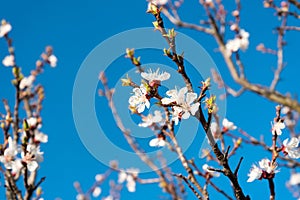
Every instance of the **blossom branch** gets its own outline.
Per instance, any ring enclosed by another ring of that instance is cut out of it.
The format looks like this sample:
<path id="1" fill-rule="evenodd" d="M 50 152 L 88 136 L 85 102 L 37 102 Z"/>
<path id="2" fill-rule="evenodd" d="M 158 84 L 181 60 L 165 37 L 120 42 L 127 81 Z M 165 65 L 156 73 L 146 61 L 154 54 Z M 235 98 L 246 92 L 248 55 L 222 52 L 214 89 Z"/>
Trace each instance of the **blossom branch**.
<path id="1" fill-rule="evenodd" d="M 254 84 L 250 82 L 244 78 L 240 77 L 240 76 L 230 56 L 228 56 L 224 41 L 221 32 L 220 34 L 219 28 L 214 17 L 208 12 L 209 22 L 211 26 L 211 31 L 212 29 L 211 35 L 213 36 L 219 47 L 219 49 L 228 68 L 231 76 L 235 82 L 242 86 L 245 90 L 248 90 L 253 92 L 263 97 L 279 104 L 287 106 L 300 113 L 300 103 L 296 100 L 292 99 L 292 98 L 282 94 L 277 91 L 270 91 L 269 88 L 256 84 Z M 167 16 L 170 21 L 172 22 L 168 16 Z"/>
<path id="2" fill-rule="evenodd" d="M 207 124 L 211 122 L 206 122 L 205 118 L 203 119 L 204 116 L 199 115 L 198 117 L 196 114 L 196 118 L 198 119 L 202 126 L 204 130 L 215 155 L 219 162 L 223 167 L 223 174 L 229 178 L 233 186 L 235 195 L 237 199 L 244 199 L 246 200 L 251 198 L 249 196 L 245 196 L 238 182 L 237 175 L 234 174 L 231 169 L 228 163 L 228 156 L 229 146 L 227 149 L 226 153 L 224 154 L 221 152 L 218 146 L 215 142 L 210 129 L 210 124 Z M 208 112 L 208 115 L 212 115 L 212 112 Z M 201 109 L 202 108 L 198 109 L 201 110 Z"/>
<path id="3" fill-rule="evenodd" d="M 120 129 L 128 143 L 131 147 L 133 149 L 143 162 L 144 162 L 160 177 L 161 181 L 166 183 L 168 182 L 162 172 L 151 160 L 137 145 L 134 140 L 131 136 L 129 131 L 127 130 L 123 124 L 121 119 L 118 114 L 116 109 L 112 98 L 113 92 L 108 86 L 108 82 L 104 72 L 101 72 L 99 78 L 103 85 L 105 90 L 104 94 L 107 100 L 108 100 L 109 106 L 112 112 L 119 130 Z M 171 195 L 173 199 L 177 199 L 177 194 L 175 190 L 171 189 L 174 187 L 168 187 L 168 185 L 164 183 L 164 189 Z"/>
<path id="4" fill-rule="evenodd" d="M 44 64 L 48 64 L 52 67 L 56 66 L 57 59 L 53 54 L 52 47 L 46 47 L 46 52 L 42 54 L 42 61 L 37 65 L 37 69 L 32 71 L 30 77 L 26 77 L 22 74 L 20 66 L 19 68 L 15 61 L 15 54 L 11 39 L 8 34 L 12 29 L 11 25 L 4 20 L 2 20 L 0 27 L 0 37 L 4 37 L 7 43 L 9 55 L 4 58 L 2 62 L 5 67 L 12 67 L 13 78 L 12 82 L 15 88 L 15 99 L 13 112 L 11 113 L 7 100 L 3 100 L 6 113 L 5 123 L 0 126 L 4 130 L 5 140 L 5 144 L 0 156 L 5 168 L 3 171 L 5 175 L 6 193 L 6 197 L 9 199 L 21 199 L 27 200 L 31 199 L 34 192 L 37 188 L 44 180 L 44 178 L 37 184 L 35 184 L 38 169 L 39 165 L 38 162 L 42 162 L 43 158 L 43 152 L 40 152 L 40 142 L 48 142 L 48 136 L 38 131 L 38 125 L 41 124 L 41 118 L 38 118 L 42 107 L 41 105 L 44 97 L 43 87 L 38 85 L 37 90 L 33 91 L 33 84 L 37 75 L 42 72 L 42 67 Z M 23 126 L 20 125 L 21 120 L 20 116 L 20 106 L 23 101 L 24 109 L 27 116 L 24 120 Z M 20 188 L 22 184 L 17 184 L 21 174 L 23 175 L 23 186 L 25 190 L 23 197 Z M 12 127 L 12 137 L 10 136 L 9 131 L 11 125 Z M 23 131 L 22 140 L 18 139 Z M 33 104 L 33 102 L 37 96 L 37 103 Z M 33 118 L 33 113 L 38 116 Z M 20 152 L 21 158 L 17 157 Z M 21 145 L 21 153 L 19 150 Z"/>
<path id="5" fill-rule="evenodd" d="M 272 154 L 273 148 L 267 145 L 263 140 L 259 140 L 253 137 L 246 132 L 240 129 L 239 131 L 242 135 L 246 137 L 248 139 L 242 138 L 241 139 L 241 143 L 245 143 L 250 144 L 257 146 L 260 146 Z M 291 168 L 300 167 L 300 162 L 297 161 L 297 160 L 289 158 L 285 156 L 282 156 L 278 154 L 278 158 L 284 161 L 287 161 L 288 163 L 286 166 Z M 226 132 L 225 134 L 233 138 L 238 139 L 240 138 L 236 136 Z"/>
<path id="6" fill-rule="evenodd" d="M 193 92 L 193 89 L 192 84 L 185 70 L 184 61 L 183 55 L 178 55 L 176 52 L 176 47 L 175 40 L 176 34 L 173 29 L 168 32 L 170 33 L 167 33 L 166 29 L 165 29 L 163 20 L 160 13 L 161 13 L 161 8 L 159 8 L 153 4 L 150 4 L 150 10 L 148 10 L 148 12 L 153 14 L 156 20 L 154 23 L 155 29 L 160 31 L 162 35 L 166 40 L 171 50 L 172 51 L 166 50 L 165 49 L 165 54 L 177 65 L 178 69 L 178 73 L 182 76 L 187 88 L 189 92 Z"/>

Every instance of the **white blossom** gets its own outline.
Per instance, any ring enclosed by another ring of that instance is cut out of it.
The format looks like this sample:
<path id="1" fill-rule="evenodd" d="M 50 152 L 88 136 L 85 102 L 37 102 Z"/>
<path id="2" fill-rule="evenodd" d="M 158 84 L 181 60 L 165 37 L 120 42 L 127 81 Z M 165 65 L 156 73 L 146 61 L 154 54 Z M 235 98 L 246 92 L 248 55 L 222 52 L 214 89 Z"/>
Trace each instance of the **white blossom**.
<path id="1" fill-rule="evenodd" d="M 1 161 L 4 165 L 6 169 L 11 169 L 15 166 L 12 166 L 16 163 L 14 163 L 15 157 L 18 153 L 18 147 L 15 141 L 10 137 L 8 139 L 8 147 L 4 150 L 4 154 L 0 156 L 0 163 Z"/>
<path id="2" fill-rule="evenodd" d="M 186 94 L 188 90 L 187 91 L 187 87 L 184 87 L 179 90 L 176 89 L 178 88 L 176 88 L 172 90 L 170 90 L 166 92 L 167 96 L 169 96 L 169 98 L 166 97 L 161 100 L 162 104 L 163 104 L 167 105 L 165 104 L 175 103 L 179 104 L 183 103 L 184 99 L 184 95 Z"/>
<path id="3" fill-rule="evenodd" d="M 36 129 L 34 131 L 34 141 L 37 142 L 47 143 L 48 141 L 48 135 L 45 134 Z"/>
<path id="4" fill-rule="evenodd" d="M 170 78 L 170 74 L 166 72 L 160 73 L 159 71 L 159 67 L 155 72 L 150 69 L 149 69 L 148 73 L 146 72 L 142 72 L 141 75 L 144 79 L 148 80 L 149 83 L 152 87 L 154 83 L 159 85 L 161 81 L 164 81 L 169 79 Z"/>
<path id="5" fill-rule="evenodd" d="M 213 135 L 215 139 L 219 138 L 221 133 L 219 127 L 219 126 L 216 122 L 212 122 L 210 125 L 210 128 L 211 132 Z"/>
<path id="6" fill-rule="evenodd" d="M 23 167 L 23 165 L 21 159 L 17 159 L 13 161 L 12 162 L 12 166 L 11 170 L 13 171 L 11 171 L 13 175 L 16 174 L 18 174 Z"/>
<path id="7" fill-rule="evenodd" d="M 249 178 L 248 178 L 247 182 L 252 182 L 257 179 L 260 179 L 262 175 L 263 172 L 262 169 L 261 169 L 255 165 L 253 163 L 251 170 L 250 168 L 250 173 L 248 174 Z"/>
<path id="8" fill-rule="evenodd" d="M 235 39 L 229 40 L 227 42 L 225 46 L 227 51 L 227 53 L 230 57 L 232 52 L 237 52 L 239 50 L 240 46 L 240 40 L 236 38 Z"/>
<path id="9" fill-rule="evenodd" d="M 124 182 L 125 181 L 127 177 L 127 173 L 125 171 L 121 170 L 118 175 L 118 183 L 120 184 Z"/>
<path id="10" fill-rule="evenodd" d="M 102 191 L 100 187 L 96 187 L 94 188 L 92 193 L 93 197 L 97 198 L 101 193 Z"/>
<path id="11" fill-rule="evenodd" d="M 129 103 L 131 108 L 132 107 L 136 109 L 138 113 L 140 113 L 144 111 L 146 106 L 148 108 L 150 107 L 150 103 L 147 97 L 147 92 L 145 86 L 142 84 L 139 88 L 135 88 L 133 89 L 134 95 L 129 98 Z"/>
<path id="12" fill-rule="evenodd" d="M 172 116 L 172 121 L 174 121 L 176 126 L 177 124 L 178 126 L 179 121 L 181 120 L 182 116 L 183 109 L 181 107 L 175 106 L 173 107 Z"/>
<path id="13" fill-rule="evenodd" d="M 136 184 L 135 179 L 131 176 L 127 176 L 127 180 L 126 178 L 127 183 L 126 186 L 129 192 L 135 192 L 136 190 Z"/>
<path id="14" fill-rule="evenodd" d="M 131 168 L 126 171 L 128 172 L 126 172 L 123 170 L 120 171 L 118 177 L 118 183 L 121 184 L 125 182 L 126 179 L 126 186 L 129 192 L 135 192 L 136 185 L 136 181 L 135 181 L 138 175 L 139 170 L 134 168 Z"/>
<path id="15" fill-rule="evenodd" d="M 168 0 L 152 0 L 148 3 L 150 3 L 154 4 L 158 6 L 160 5 L 164 5 L 168 3 Z"/>
<path id="16" fill-rule="evenodd" d="M 292 137 L 290 141 L 288 140 L 290 139 L 285 139 L 283 142 L 283 152 L 290 157 L 296 159 L 300 158 L 300 152 L 299 143 L 299 139 L 295 137 Z"/>
<path id="17" fill-rule="evenodd" d="M 6 56 L 5 56 L 2 62 L 2 64 L 6 67 L 11 67 L 15 65 L 15 59 L 14 55 L 8 55 Z"/>
<path id="18" fill-rule="evenodd" d="M 247 49 L 249 45 L 249 39 L 248 39 L 250 35 L 250 34 L 243 29 L 241 29 L 239 33 L 240 35 L 240 48 L 243 50 L 247 50 Z"/>
<path id="19" fill-rule="evenodd" d="M 163 120 L 162 113 L 160 111 L 156 110 L 155 112 L 154 110 L 154 115 L 150 114 L 145 117 L 142 117 L 142 121 L 144 121 L 138 125 L 141 127 L 148 127 L 156 123 L 161 123 Z"/>
<path id="20" fill-rule="evenodd" d="M 161 134 L 160 133 L 157 137 L 151 140 L 150 139 L 149 146 L 154 147 L 162 147 L 166 145 L 165 136 Z"/>
<path id="21" fill-rule="evenodd" d="M 224 118 L 222 122 L 223 127 L 224 131 L 234 130 L 237 129 L 237 125 L 236 127 L 233 122 L 230 121 L 226 118 Z"/>
<path id="22" fill-rule="evenodd" d="M 271 164 L 271 161 L 268 159 L 261 159 L 263 160 L 259 161 L 259 167 L 253 164 L 251 170 L 250 168 L 250 173 L 248 174 L 249 178 L 248 178 L 247 182 L 252 182 L 257 179 L 259 180 L 263 178 L 268 178 L 267 175 L 274 174 L 279 172 L 279 170 L 277 170 L 277 163 L 275 163 Z"/>
<path id="23" fill-rule="evenodd" d="M 261 169 L 269 174 L 277 173 L 280 171 L 278 170 L 277 169 L 277 165 L 278 167 L 277 163 L 271 164 L 271 161 L 268 159 L 261 159 L 263 160 L 259 161 L 259 166 Z"/>
<path id="24" fill-rule="evenodd" d="M 50 66 L 54 68 L 55 66 L 56 68 L 57 62 L 58 60 L 56 56 L 52 54 L 52 55 L 49 56 L 48 59 Z"/>
<path id="25" fill-rule="evenodd" d="M 38 167 L 39 166 L 38 162 L 42 162 L 43 160 L 43 152 L 40 151 L 40 146 L 37 146 L 32 144 L 28 144 L 26 150 L 27 151 L 26 153 L 22 152 L 21 157 L 22 155 L 22 159 L 27 165 L 28 170 L 31 172 L 35 171 Z"/>
<path id="26" fill-rule="evenodd" d="M 12 30 L 12 26 L 4 20 L 2 20 L 2 23 L 0 27 L 0 38 L 3 37 Z"/>
<path id="27" fill-rule="evenodd" d="M 211 132 L 214 134 L 218 131 L 218 124 L 216 122 L 212 122 L 210 125 Z"/>
<path id="28" fill-rule="evenodd" d="M 86 199 L 84 194 L 79 194 L 76 196 L 76 200 L 85 200 Z"/>
<path id="29" fill-rule="evenodd" d="M 104 180 L 104 175 L 102 174 L 98 174 L 95 176 L 95 180 L 98 182 L 100 182 Z"/>
<path id="30" fill-rule="evenodd" d="M 290 107 L 286 106 L 284 106 L 283 108 L 282 106 L 281 113 L 285 115 L 286 114 L 290 112 L 291 112 L 291 111 Z"/>
<path id="31" fill-rule="evenodd" d="M 209 168 L 213 168 L 212 167 L 206 164 L 205 163 L 202 167 L 202 169 L 206 172 L 208 172 L 211 176 L 218 177 L 220 176 L 220 173 L 209 169 Z"/>
<path id="32" fill-rule="evenodd" d="M 197 98 L 197 94 L 195 93 L 188 92 L 188 91 L 187 87 L 184 87 L 179 90 L 175 89 L 167 91 L 166 94 L 170 97 L 168 98 L 166 97 L 161 100 L 162 104 L 165 104 L 176 103 L 176 106 L 173 106 L 173 116 L 172 120 L 175 121 L 175 124 L 178 124 L 178 122 L 181 118 L 186 119 L 190 118 L 190 114 L 195 115 L 195 114 L 199 108 L 200 103 L 199 102 L 195 103 L 194 102 Z"/>
<path id="33" fill-rule="evenodd" d="M 38 121 L 36 117 L 31 117 L 26 120 L 29 127 L 34 128 L 37 126 Z"/>
<path id="34" fill-rule="evenodd" d="M 35 76 L 33 75 L 31 75 L 27 77 L 23 77 L 21 81 L 20 82 L 19 86 L 20 90 L 22 90 L 26 88 L 30 88 L 32 85 L 35 79 Z"/>
<path id="35" fill-rule="evenodd" d="M 289 184 L 293 186 L 296 185 L 300 185 L 300 173 L 293 173 L 293 175 L 292 173 L 289 181 Z"/>
<path id="36" fill-rule="evenodd" d="M 281 130 L 285 128 L 285 126 L 284 122 L 279 121 L 277 122 L 273 125 L 272 126 L 272 133 L 274 136 L 276 132 L 277 135 L 281 135 L 282 133 L 282 131 Z"/>
<path id="37" fill-rule="evenodd" d="M 227 41 L 226 45 L 225 45 L 228 55 L 229 56 L 230 56 L 232 52 L 236 52 L 240 49 L 245 50 L 248 48 L 249 44 L 249 38 L 250 34 L 243 29 L 242 28 L 239 32 L 238 36 L 233 39 Z"/>

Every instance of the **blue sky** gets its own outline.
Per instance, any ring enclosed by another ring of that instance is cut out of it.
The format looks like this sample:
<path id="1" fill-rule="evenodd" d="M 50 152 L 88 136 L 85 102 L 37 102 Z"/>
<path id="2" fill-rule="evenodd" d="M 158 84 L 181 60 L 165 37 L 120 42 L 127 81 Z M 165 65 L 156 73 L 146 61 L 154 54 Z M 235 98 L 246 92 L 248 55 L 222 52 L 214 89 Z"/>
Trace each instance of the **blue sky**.
<path id="1" fill-rule="evenodd" d="M 28 75 L 46 45 L 52 45 L 59 60 L 57 68 L 53 69 L 47 68 L 38 80 L 45 86 L 46 97 L 42 113 L 43 121 L 43 131 L 49 135 L 49 143 L 41 147 L 45 152 L 45 161 L 41 164 L 40 175 L 47 177 L 43 185 L 45 199 L 54 199 L 58 197 L 65 199 L 74 199 L 76 195 L 73 185 L 73 181 L 80 180 L 85 190 L 93 183 L 95 174 L 102 172 L 107 168 L 89 153 L 81 142 L 74 124 L 72 112 L 72 94 L 74 81 L 81 64 L 89 53 L 101 42 L 118 33 L 131 29 L 152 26 L 153 17 L 146 13 L 147 4 L 144 0 L 122 1 L 98 1 L 94 0 L 86 1 L 19 1 L 13 0 L 1 2 L 0 17 L 4 18 L 13 25 L 13 31 L 11 32 L 16 50 L 17 62 L 22 68 L 24 74 Z M 242 55 L 249 81 L 265 84 L 269 84 L 272 77 L 272 70 L 276 65 L 276 58 L 271 55 L 263 55 L 255 51 L 256 45 L 263 41 L 270 48 L 276 48 L 276 37 L 273 30 L 278 23 L 277 18 L 273 16 L 273 11 L 263 9 L 260 1 L 250 2 L 244 2 L 243 6 L 241 26 L 250 32 L 250 46 L 246 53 Z M 274 116 L 274 104 L 251 93 L 246 93 L 238 98 L 228 97 L 227 102 L 227 117 L 248 132 L 256 136 L 264 134 L 266 139 L 271 143 L 270 122 Z M 246 194 L 250 194 L 253 199 L 266 199 L 268 195 L 268 188 L 267 181 L 258 181 L 250 184 L 246 183 L 248 171 L 252 163 L 270 155 L 262 153 L 258 155 L 253 153 L 258 149 L 244 145 L 238 152 L 246 157 L 242 165 L 239 179 Z M 287 39 L 288 43 L 285 60 L 288 60 L 288 66 L 282 74 L 283 79 L 278 89 L 284 93 L 290 90 L 291 94 L 299 94 L 298 81 L 299 70 L 295 56 L 299 43 L 295 33 L 288 33 Z M 235 88 L 239 88 L 231 79 L 220 55 L 215 53 L 216 45 L 211 37 L 191 30 L 180 30 L 200 43 L 208 52 L 216 64 L 224 80 Z M 150 185 L 138 185 L 136 193 L 132 194 L 125 191 L 122 195 L 122 199 L 157 199 L 161 194 L 159 189 Z M 205 15 L 197 6 L 197 2 L 186 2 L 180 11 L 184 20 L 197 23 L 199 19 Z M 13 95 L 13 89 L 10 84 L 11 74 L 9 69 L 1 67 L 0 72 L 1 81 L 0 96 L 10 99 Z M 159 57 L 159 51 L 139 52 L 145 62 L 163 62 L 171 65 L 164 56 Z M 276 188 L 284 188 L 288 170 L 283 168 L 276 178 Z M 99 120 L 102 112 L 110 114 L 107 108 L 101 108 L 107 105 L 105 101 L 95 94 L 96 110 L 99 110 Z M 112 67 L 124 67 L 129 71 L 132 67 L 127 59 L 121 56 L 112 63 Z M 292 199 L 291 194 L 282 189 L 277 191 L 278 199 Z M 123 145 L 121 134 L 107 136 L 115 143 Z M 205 163 L 196 156 L 197 146 L 187 151 L 189 157 L 196 157 L 199 163 Z M 6 54 L 5 42 L 1 39 L 0 46 L 0 57 L 3 58 Z M 108 127 L 117 132 L 110 116 L 107 117 Z M 108 193 L 107 187 L 103 186 L 104 194 Z M 172 167 L 180 169 L 177 162 Z M 222 186 L 225 181 L 216 180 Z M 158 56 L 155 61 L 150 61 L 154 56 Z M 238 158 L 234 158 L 231 163 L 234 164 Z M 233 4 L 229 3 L 229 8 L 233 9 Z M 1 189 L 0 199 L 4 196 Z M 197 80 L 196 75 L 191 78 Z M 188 199 L 194 199 L 190 195 Z"/>

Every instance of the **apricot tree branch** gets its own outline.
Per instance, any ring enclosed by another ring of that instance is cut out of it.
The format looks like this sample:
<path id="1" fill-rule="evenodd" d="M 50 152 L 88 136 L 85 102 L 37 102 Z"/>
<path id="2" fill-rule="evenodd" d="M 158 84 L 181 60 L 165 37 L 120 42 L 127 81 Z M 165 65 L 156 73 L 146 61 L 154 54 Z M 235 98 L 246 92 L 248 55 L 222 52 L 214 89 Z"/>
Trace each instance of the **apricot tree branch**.
<path id="1" fill-rule="evenodd" d="M 223 57 L 224 61 L 226 64 L 231 76 L 235 82 L 242 86 L 245 90 L 248 90 L 257 94 L 269 100 L 277 103 L 283 105 L 287 106 L 296 111 L 300 114 L 300 105 L 299 101 L 296 100 L 281 93 L 277 91 L 271 91 L 268 87 L 259 85 L 260 84 L 254 84 L 250 82 L 246 79 L 240 76 L 231 57 L 228 55 L 223 38 L 220 32 L 219 33 L 219 28 L 216 22 L 214 17 L 210 14 L 208 12 L 208 15 L 211 27 L 209 33 L 209 34 L 213 36 L 219 47 L 219 50 Z M 176 23 L 174 23 L 174 19 L 169 15 L 165 15 L 170 21 L 176 25 Z M 192 28 L 197 31 L 199 31 L 195 28 Z M 206 33 L 208 33 L 204 31 L 200 31 Z"/>
<path id="2" fill-rule="evenodd" d="M 113 92 L 108 86 L 108 82 L 104 72 L 101 72 L 99 78 L 101 82 L 104 87 L 104 94 L 107 100 L 108 100 L 109 106 L 115 119 L 116 124 L 119 129 L 120 129 L 128 143 L 131 147 L 133 149 L 143 162 L 145 162 L 160 178 L 162 183 L 163 182 L 167 184 L 162 184 L 165 190 L 171 195 L 174 200 L 177 199 L 177 193 L 175 189 L 171 189 L 175 187 L 169 187 L 167 183 L 169 183 L 168 182 L 165 176 L 162 172 L 151 160 L 138 146 L 134 140 L 131 136 L 129 130 L 126 129 L 122 122 L 121 118 L 120 118 L 116 109 L 114 103 L 112 96 L 113 96 Z"/>

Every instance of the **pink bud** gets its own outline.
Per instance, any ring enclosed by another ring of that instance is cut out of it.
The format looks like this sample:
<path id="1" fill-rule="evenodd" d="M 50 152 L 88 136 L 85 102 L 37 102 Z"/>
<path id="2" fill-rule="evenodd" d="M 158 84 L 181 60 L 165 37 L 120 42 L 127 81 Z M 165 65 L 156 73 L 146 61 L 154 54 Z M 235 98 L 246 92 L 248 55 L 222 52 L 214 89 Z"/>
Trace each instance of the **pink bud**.
<path id="1" fill-rule="evenodd" d="M 282 1 L 280 5 L 282 6 L 280 7 L 288 7 L 288 3 L 286 1 Z"/>
<path id="2" fill-rule="evenodd" d="M 230 26 L 230 30 L 233 31 L 237 31 L 238 29 L 238 25 L 237 24 L 233 24 Z"/>

